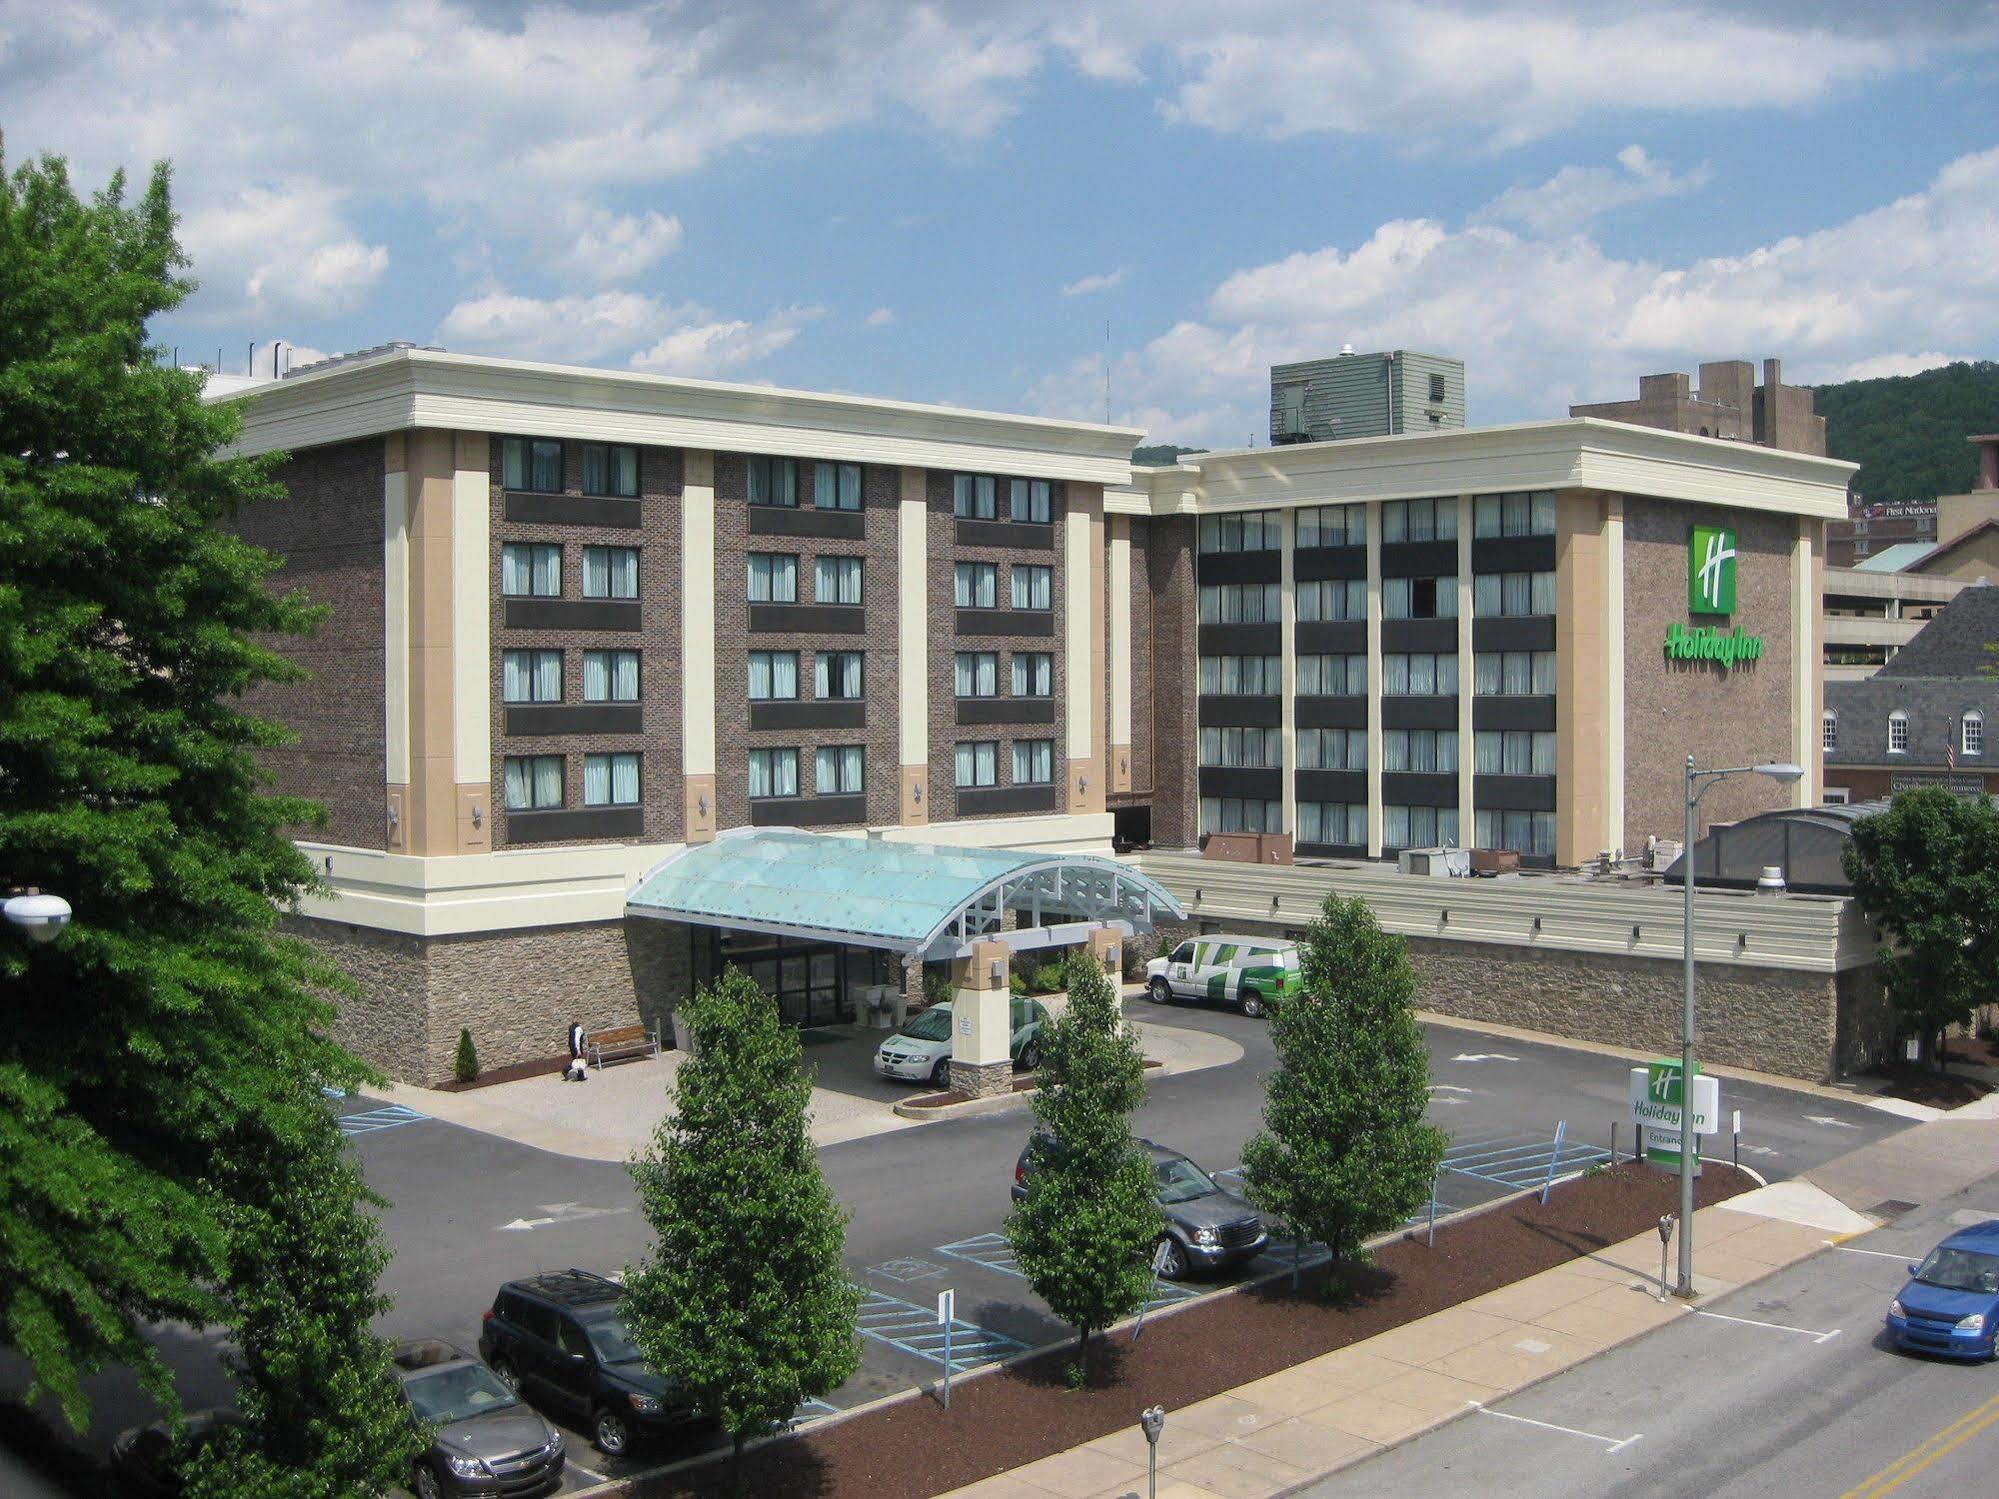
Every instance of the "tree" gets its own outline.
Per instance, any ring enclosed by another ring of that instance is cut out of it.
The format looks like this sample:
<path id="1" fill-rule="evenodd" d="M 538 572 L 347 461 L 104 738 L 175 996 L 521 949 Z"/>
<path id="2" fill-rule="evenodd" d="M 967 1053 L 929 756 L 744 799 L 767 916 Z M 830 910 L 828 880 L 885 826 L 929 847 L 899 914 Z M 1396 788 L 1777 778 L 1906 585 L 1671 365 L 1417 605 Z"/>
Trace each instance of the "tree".
<path id="1" fill-rule="evenodd" d="M 1424 1122 L 1428 1099 L 1427 1053 L 1412 1007 L 1415 983 L 1403 939 L 1385 934 L 1364 902 L 1328 895 L 1302 946 L 1302 990 L 1272 1010 L 1271 1033 L 1280 1066 L 1267 1079 L 1263 1129 L 1243 1153 L 1245 1187 L 1256 1205 L 1286 1222 L 1297 1237 L 1319 1240 L 1339 1257 L 1357 1257 L 1367 1237 L 1395 1228 L 1428 1199 L 1447 1142 L 1442 1133 Z"/>
<path id="2" fill-rule="evenodd" d="M 1135 1036 L 1121 1023 L 1116 991 L 1088 951 L 1077 951 L 1067 962 L 1068 1005 L 1063 1017 L 1043 1032 L 1040 1087 L 1032 1102 L 1036 1124 L 1025 1197 L 1015 1205 L 1005 1225 L 1006 1238 L 1031 1286 L 1054 1313 L 1077 1330 L 1079 1368 L 1087 1369 L 1090 1335 L 1143 1306 L 1153 1285 L 1150 1254 L 1162 1234 L 1151 1162 L 1133 1136 L 1129 1117 L 1145 1096 L 1143 1061 Z"/>
<path id="3" fill-rule="evenodd" d="M 480 1066 L 475 1046 L 469 1032 L 469 1028 L 461 1028 L 461 1034 L 458 1040 L 454 1062 L 454 1078 L 461 1083 L 469 1083 L 479 1078 Z"/>
<path id="4" fill-rule="evenodd" d="M 1906 1031 L 1915 1034 L 1941 1067 L 1945 1028 L 1970 1021 L 1975 1006 L 1999 999 L 1999 813 L 1988 798 L 1962 800 L 1938 786 L 1898 794 L 1888 811 L 1857 821 L 1842 861 L 1864 916 L 1892 939 L 1879 954 L 1884 988 Z"/>
<path id="5" fill-rule="evenodd" d="M 696 1407 L 732 1437 L 731 1488 L 739 1481 L 743 1444 L 788 1419 L 801 1402 L 837 1389 L 859 1366 L 856 1326 L 860 1296 L 843 1269 L 844 1218 L 823 1178 L 809 1133 L 810 1079 L 802 1069 L 800 1039 L 753 980 L 732 967 L 681 1008 L 695 1044 L 675 1079 L 675 1110 L 660 1123 L 650 1147 L 630 1167 L 656 1245 L 641 1266 L 628 1273 L 627 1323 L 647 1362 L 680 1383 Z"/>
<path id="6" fill-rule="evenodd" d="M 268 641 L 310 630 L 319 616 L 305 600 L 266 588 L 279 560 L 233 537 L 223 523 L 241 505 L 281 501 L 276 461 L 217 456 L 238 429 L 234 411 L 199 403 L 199 377 L 161 366 L 145 325 L 187 295 L 164 165 L 133 204 L 118 176 L 94 200 L 78 200 L 61 161 L 46 157 L 10 173 L 0 160 L 0 629 L 0 893 L 37 886 L 68 898 L 76 919 L 46 946 L 0 939 L 0 1333 L 32 1370 L 29 1399 L 50 1395 L 79 1430 L 88 1422 L 81 1378 L 108 1364 L 128 1364 L 163 1407 L 176 1408 L 170 1376 L 144 1334 L 149 1321 L 229 1325 L 243 1342 L 247 1406 L 258 1415 L 257 1387 L 313 1380 L 320 1421 L 374 1438 L 394 1404 L 385 1347 L 365 1335 L 370 1298 L 351 1291 L 379 1265 L 379 1232 L 318 1090 L 358 1083 L 368 1072 L 328 1036 L 339 973 L 275 929 L 314 876 L 284 830 L 316 818 L 310 803 L 266 794 L 252 753 L 287 736 L 240 706 L 246 691 L 301 675 Z M 367 1479 L 266 1427 L 260 1434 L 294 1494 L 385 1485 L 400 1473 L 406 1451 L 392 1439 L 374 1445 Z M 272 1276 L 286 1281 L 298 1315 L 338 1333 L 335 1369 L 287 1369 L 279 1342 L 260 1335 Z"/>

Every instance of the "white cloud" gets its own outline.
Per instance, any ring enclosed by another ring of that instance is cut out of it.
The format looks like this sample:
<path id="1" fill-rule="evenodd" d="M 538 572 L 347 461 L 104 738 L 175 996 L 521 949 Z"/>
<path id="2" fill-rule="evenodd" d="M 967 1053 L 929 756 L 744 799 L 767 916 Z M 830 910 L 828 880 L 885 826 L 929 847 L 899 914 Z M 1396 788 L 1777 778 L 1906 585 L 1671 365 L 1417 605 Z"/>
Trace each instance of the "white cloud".
<path id="1" fill-rule="evenodd" d="M 1619 398 L 1634 389 L 1637 375 L 1723 357 L 1782 357 L 1788 379 L 1807 383 L 1943 360 L 1943 356 L 1883 353 L 1907 348 L 1988 347 L 1999 338 L 1999 264 L 1988 251 L 1999 239 L 1999 148 L 1952 161 L 1925 189 L 1836 225 L 1733 255 L 1674 265 L 1610 256 L 1584 235 L 1534 238 L 1488 223 L 1456 228 L 1428 219 L 1390 221 L 1352 249 L 1329 247 L 1236 272 L 1211 293 L 1204 317 L 1182 321 L 1112 364 L 1114 401 L 1154 415 L 1148 427 L 1160 440 L 1241 444 L 1246 431 L 1261 430 L 1269 364 L 1330 353 L 1348 341 L 1361 348 L 1418 348 L 1465 358 L 1473 421 L 1562 415 L 1570 402 Z M 1035 410 L 1080 417 L 1101 414 L 1103 365 L 1090 360 L 1040 381 L 1028 394 Z"/>
<path id="2" fill-rule="evenodd" d="M 659 298 L 625 290 L 541 299 L 496 291 L 463 301 L 451 308 L 439 327 L 439 339 L 451 348 L 558 362 L 599 363 L 622 360 L 633 368 L 686 376 L 716 375 L 754 363 L 789 345 L 807 325 L 825 315 L 817 305 L 779 308 L 759 319 L 723 318 L 696 304 L 671 304 Z"/>
<path id="3" fill-rule="evenodd" d="M 1089 274 L 1063 285 L 1060 290 L 1062 296 L 1069 297 L 1089 295 L 1117 288 L 1127 280 L 1129 268 L 1121 266 L 1109 272 Z"/>
<path id="4" fill-rule="evenodd" d="M 584 220 L 586 226 L 554 260 L 557 269 L 600 284 L 625 282 L 641 274 L 679 247 L 684 233 L 679 218 L 648 210 L 644 215 L 618 215 L 579 204 L 567 217 Z"/>
<path id="5" fill-rule="evenodd" d="M 1566 166 L 1539 185 L 1510 187 L 1473 215 L 1474 221 L 1518 223 L 1537 233 L 1551 235 L 1581 230 L 1606 213 L 1631 204 L 1681 196 L 1701 190 L 1711 180 L 1712 172 L 1705 163 L 1679 175 L 1635 144 L 1617 153 L 1617 168 Z"/>
<path id="6" fill-rule="evenodd" d="M 364 299 L 387 269 L 390 254 L 383 245 L 365 243 L 344 219 L 342 194 L 322 182 L 295 180 L 272 186 L 248 187 L 185 218 L 181 238 L 208 293 L 203 302 L 212 318 L 327 317 L 350 309 Z"/>
<path id="7" fill-rule="evenodd" d="M 896 319 L 896 315 L 892 307 L 880 306 L 868 313 L 863 321 L 864 328 L 877 329 L 892 325 Z"/>
<path id="8" fill-rule="evenodd" d="M 656 343 L 630 357 L 632 367 L 657 373 L 686 376 L 722 375 L 758 361 L 791 344 L 806 325 L 826 315 L 824 307 L 797 306 L 779 309 L 758 320 L 717 320 L 701 309 L 683 309 L 687 321 L 665 333 Z"/>
<path id="9" fill-rule="evenodd" d="M 1829 381 L 1842 381 L 1907 376 L 1959 362 L 1969 362 L 1974 356 L 1927 352 L 1914 354 L 1898 353 L 1884 353 L 1853 361 L 1823 379 Z"/>

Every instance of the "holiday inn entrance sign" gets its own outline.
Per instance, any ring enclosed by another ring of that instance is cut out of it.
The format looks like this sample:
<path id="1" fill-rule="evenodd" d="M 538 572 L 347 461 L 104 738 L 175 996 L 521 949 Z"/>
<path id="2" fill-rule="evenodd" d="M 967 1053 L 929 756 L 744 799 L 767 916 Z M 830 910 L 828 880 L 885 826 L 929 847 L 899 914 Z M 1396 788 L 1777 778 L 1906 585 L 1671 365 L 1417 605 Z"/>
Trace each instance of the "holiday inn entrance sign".
<path id="1" fill-rule="evenodd" d="M 1693 615 L 1725 616 L 1734 612 L 1736 597 L 1736 538 L 1733 529 L 1696 525 L 1691 528 L 1688 551 L 1688 611 Z M 1764 651 L 1764 639 L 1736 627 L 1669 624 L 1663 648 L 1668 661 L 1716 661 L 1725 672 L 1737 663 L 1759 660 Z"/>

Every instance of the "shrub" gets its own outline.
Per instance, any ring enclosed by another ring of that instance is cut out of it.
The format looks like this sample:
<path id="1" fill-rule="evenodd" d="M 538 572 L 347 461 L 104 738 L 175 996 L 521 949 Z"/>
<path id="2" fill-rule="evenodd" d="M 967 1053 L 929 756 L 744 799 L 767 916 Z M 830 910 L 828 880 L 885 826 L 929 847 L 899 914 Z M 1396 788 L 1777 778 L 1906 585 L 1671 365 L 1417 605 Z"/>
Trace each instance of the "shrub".
<path id="1" fill-rule="evenodd" d="M 1012 995 L 1017 998 L 1025 996 L 1028 992 L 1028 986 L 1026 978 L 1017 971 L 1010 973 L 1009 988 Z"/>
<path id="2" fill-rule="evenodd" d="M 951 1002 L 953 989 L 948 972 L 940 966 L 926 965 L 922 980 L 922 993 L 926 1005 L 936 1005 Z"/>
<path id="3" fill-rule="evenodd" d="M 475 1046 L 467 1028 L 462 1028 L 458 1041 L 454 1066 L 454 1078 L 461 1083 L 468 1083 L 477 1079 L 481 1070 Z"/>
<path id="4" fill-rule="evenodd" d="M 1060 962 L 1048 962 L 1040 965 L 1033 970 L 1028 980 L 1028 989 L 1034 994 L 1048 994 L 1062 991 L 1066 984 L 1063 966 Z"/>

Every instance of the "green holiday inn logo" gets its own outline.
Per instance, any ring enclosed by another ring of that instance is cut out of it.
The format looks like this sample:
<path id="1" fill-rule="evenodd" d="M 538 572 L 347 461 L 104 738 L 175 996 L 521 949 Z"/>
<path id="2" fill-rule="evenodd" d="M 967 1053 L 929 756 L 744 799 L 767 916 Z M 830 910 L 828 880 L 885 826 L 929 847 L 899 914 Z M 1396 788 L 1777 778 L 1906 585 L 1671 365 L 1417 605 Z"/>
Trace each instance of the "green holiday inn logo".
<path id="1" fill-rule="evenodd" d="M 1688 562 L 1688 603 L 1691 614 L 1728 615 L 1734 613 L 1736 598 L 1736 536 L 1732 529 L 1696 525 L 1691 528 Z"/>

